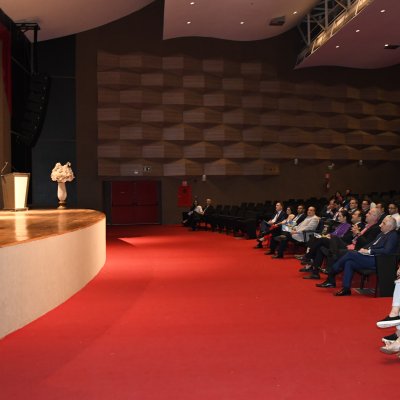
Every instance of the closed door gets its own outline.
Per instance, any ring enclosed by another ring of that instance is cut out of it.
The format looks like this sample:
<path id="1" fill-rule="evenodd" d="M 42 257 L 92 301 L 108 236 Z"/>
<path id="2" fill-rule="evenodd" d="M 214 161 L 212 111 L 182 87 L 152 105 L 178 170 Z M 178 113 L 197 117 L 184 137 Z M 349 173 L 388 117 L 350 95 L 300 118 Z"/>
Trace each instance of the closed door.
<path id="1" fill-rule="evenodd" d="M 118 181 L 112 183 L 112 209 L 111 211 L 113 224 L 155 224 L 160 223 L 161 219 L 160 200 L 160 181 Z"/>

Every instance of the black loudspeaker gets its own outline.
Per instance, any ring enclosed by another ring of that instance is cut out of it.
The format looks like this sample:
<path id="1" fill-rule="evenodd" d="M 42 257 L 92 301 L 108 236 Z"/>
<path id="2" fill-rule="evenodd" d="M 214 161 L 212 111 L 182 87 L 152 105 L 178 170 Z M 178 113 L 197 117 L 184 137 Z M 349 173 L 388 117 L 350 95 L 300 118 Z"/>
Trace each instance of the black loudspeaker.
<path id="1" fill-rule="evenodd" d="M 42 130 L 48 103 L 50 88 L 50 77 L 45 74 L 33 74 L 30 79 L 29 91 L 25 105 L 24 111 L 21 119 L 16 122 L 15 127 L 13 127 L 13 133 L 16 137 L 17 142 L 29 147 L 33 147 L 37 141 Z"/>

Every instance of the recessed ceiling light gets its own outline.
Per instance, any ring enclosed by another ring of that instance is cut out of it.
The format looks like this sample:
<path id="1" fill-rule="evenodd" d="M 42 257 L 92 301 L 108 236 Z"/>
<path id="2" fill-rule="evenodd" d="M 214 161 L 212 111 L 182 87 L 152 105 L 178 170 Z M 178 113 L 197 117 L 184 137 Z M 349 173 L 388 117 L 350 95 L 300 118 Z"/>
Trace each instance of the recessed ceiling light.
<path id="1" fill-rule="evenodd" d="M 386 11 L 387 10 L 383 9 L 379 11 L 382 13 L 385 13 Z"/>
<path id="2" fill-rule="evenodd" d="M 391 50 L 395 50 L 399 48 L 400 46 L 400 45 L 394 44 L 385 44 L 385 49 Z"/>
<path id="3" fill-rule="evenodd" d="M 338 48 L 341 46 L 339 45 L 334 46 L 337 48 Z"/>
<path id="4" fill-rule="evenodd" d="M 191 24 L 191 21 L 188 21 L 185 23 L 190 24 Z"/>
<path id="5" fill-rule="evenodd" d="M 356 33 L 360 32 L 360 29 L 358 29 L 357 28 Z"/>
<path id="6" fill-rule="evenodd" d="M 294 15 L 298 13 L 298 11 L 294 11 L 293 13 Z"/>
<path id="7" fill-rule="evenodd" d="M 240 24 L 242 25 L 246 22 L 243 21 L 241 21 Z"/>
<path id="8" fill-rule="evenodd" d="M 189 5 L 194 5 L 196 3 L 193 1 L 189 3 L 191 4 Z"/>

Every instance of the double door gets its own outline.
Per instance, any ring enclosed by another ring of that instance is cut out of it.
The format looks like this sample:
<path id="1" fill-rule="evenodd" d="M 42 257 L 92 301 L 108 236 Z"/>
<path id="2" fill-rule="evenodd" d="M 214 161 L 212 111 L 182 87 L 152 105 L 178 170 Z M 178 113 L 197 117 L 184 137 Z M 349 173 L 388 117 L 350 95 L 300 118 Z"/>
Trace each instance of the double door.
<path id="1" fill-rule="evenodd" d="M 160 181 L 113 181 L 111 184 L 111 223 L 116 225 L 121 224 L 157 224 L 161 222 L 160 195 Z"/>

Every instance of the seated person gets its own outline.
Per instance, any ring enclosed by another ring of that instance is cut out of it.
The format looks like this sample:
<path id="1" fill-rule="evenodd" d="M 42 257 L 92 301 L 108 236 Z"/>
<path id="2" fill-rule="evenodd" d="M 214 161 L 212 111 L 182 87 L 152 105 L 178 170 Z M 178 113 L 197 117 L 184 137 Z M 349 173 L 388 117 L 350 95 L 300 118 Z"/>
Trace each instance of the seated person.
<path id="1" fill-rule="evenodd" d="M 205 207 L 203 208 L 202 209 L 200 205 L 200 211 L 198 212 L 194 211 L 191 224 L 192 230 L 196 230 L 199 222 L 203 221 L 207 223 L 211 223 L 212 227 L 214 227 L 213 226 L 211 218 L 214 212 L 214 208 L 212 204 L 212 200 L 209 198 L 207 198 Z"/>
<path id="2" fill-rule="evenodd" d="M 286 248 L 289 241 L 297 243 L 305 242 L 308 238 L 306 233 L 314 232 L 317 227 L 319 222 L 319 218 L 316 214 L 316 209 L 314 206 L 310 206 L 307 211 L 307 216 L 302 222 L 291 229 L 290 232 L 282 232 L 282 235 L 276 237 L 273 239 L 280 242 L 278 247 L 277 254 L 272 256 L 274 258 L 283 258 L 283 253 Z"/>
<path id="3" fill-rule="evenodd" d="M 379 213 L 377 209 L 373 208 L 367 213 L 366 220 L 366 225 L 362 220 L 363 215 L 359 211 L 352 214 L 352 238 L 350 242 L 343 240 L 347 238 L 332 237 L 329 244 L 329 250 L 325 252 L 324 248 L 321 249 L 327 257 L 327 271 L 329 272 L 335 261 L 336 261 L 350 250 L 358 250 L 375 239 L 381 231 L 378 222 L 377 224 Z"/>
<path id="4" fill-rule="evenodd" d="M 351 197 L 349 202 L 348 205 L 347 209 L 350 214 L 353 214 L 357 209 L 358 211 L 358 201 L 355 197 Z"/>
<path id="5" fill-rule="evenodd" d="M 260 226 L 260 232 L 257 239 L 257 244 L 258 248 L 262 248 L 262 243 L 264 240 L 264 236 L 269 233 L 273 230 L 278 228 L 280 226 L 276 225 L 287 218 L 287 214 L 283 210 L 283 203 L 281 202 L 277 202 L 275 206 L 275 212 L 269 220 L 262 220 Z"/>
<path id="6" fill-rule="evenodd" d="M 398 244 L 398 235 L 396 231 L 396 221 L 391 217 L 387 215 L 380 225 L 381 233 L 376 237 L 374 241 L 366 245 L 357 251 L 350 251 L 342 257 L 333 265 L 326 281 L 322 284 L 317 284 L 318 287 L 336 287 L 335 277 L 340 272 L 344 270 L 342 282 L 342 289 L 334 294 L 337 296 L 346 296 L 351 295 L 351 283 L 354 271 L 366 269 L 376 270 L 375 256 L 381 254 L 388 254 L 393 253 L 396 251 Z"/>
<path id="7" fill-rule="evenodd" d="M 396 333 L 385 337 L 381 339 L 386 345 L 380 349 L 385 353 L 390 354 L 400 353 L 400 349 L 400 288 L 400 266 L 397 271 L 397 279 L 395 282 L 395 288 L 394 290 L 391 309 L 388 315 L 383 319 L 377 322 L 377 326 L 380 328 L 396 327 Z"/>
<path id="8" fill-rule="evenodd" d="M 385 209 L 385 204 L 382 202 L 377 202 L 375 208 L 380 212 L 378 222 L 380 224 L 386 216 L 387 215 Z"/>
<path id="9" fill-rule="evenodd" d="M 371 202 L 372 201 L 368 198 L 364 198 L 361 203 L 361 210 L 364 216 L 364 218 L 370 209 L 372 207 L 370 206 Z"/>
<path id="10" fill-rule="evenodd" d="M 196 198 L 193 202 L 193 203 L 188 212 L 183 212 L 182 215 L 183 221 L 182 219 L 182 224 L 185 226 L 191 226 L 191 220 L 193 217 L 193 213 L 195 212 L 199 214 L 200 214 L 203 212 L 202 207 L 198 204 L 198 200 Z"/>
<path id="11" fill-rule="evenodd" d="M 269 250 L 264 254 L 267 255 L 274 254 L 279 242 L 273 239 L 277 236 L 285 232 L 290 233 L 293 228 L 301 223 L 306 217 L 305 211 L 305 207 L 303 204 L 299 204 L 297 208 L 297 215 L 291 214 L 286 220 L 282 221 L 282 222 L 280 231 L 272 231 L 272 237 L 269 244 Z"/>
<path id="12" fill-rule="evenodd" d="M 295 214 L 293 212 L 293 207 L 291 206 L 287 206 L 286 211 L 286 213 L 287 217 L 283 220 L 274 224 L 276 228 L 274 229 L 270 229 L 269 233 L 274 237 L 275 236 L 280 234 L 283 227 L 285 227 L 292 224 L 293 219 L 295 218 Z M 256 249 L 263 248 L 263 245 L 264 237 L 257 239 L 257 244 L 255 247 Z M 270 241 L 271 242 L 272 238 Z"/>
<path id="13" fill-rule="evenodd" d="M 310 269 L 312 273 L 302 278 L 304 279 L 320 279 L 319 270 L 325 257 L 322 251 L 322 247 L 329 248 L 329 243 L 332 237 L 337 237 L 341 238 L 346 242 L 350 242 L 352 238 L 351 225 L 351 215 L 347 210 L 343 209 L 339 213 L 339 219 L 338 217 L 339 224 L 333 232 L 323 236 L 317 235 L 320 236 L 313 240 L 310 240 L 311 244 L 308 252 L 304 258 L 310 262 L 312 266 Z M 304 271 L 309 271 L 306 267 Z"/>
<path id="14" fill-rule="evenodd" d="M 398 204 L 394 202 L 390 202 L 388 206 L 388 211 L 390 216 L 391 215 L 396 221 L 397 225 L 397 229 L 399 229 L 400 227 L 400 216 L 398 208 Z"/>
<path id="15" fill-rule="evenodd" d="M 328 203 L 322 210 L 320 215 L 322 219 L 329 220 L 333 220 L 337 214 L 340 207 L 336 200 L 337 199 L 332 198 L 334 199 L 330 199 Z"/>

